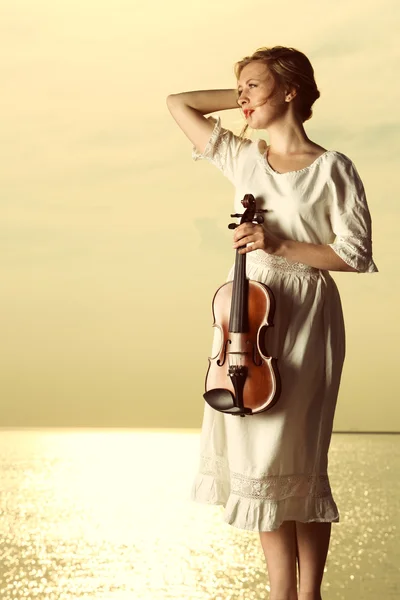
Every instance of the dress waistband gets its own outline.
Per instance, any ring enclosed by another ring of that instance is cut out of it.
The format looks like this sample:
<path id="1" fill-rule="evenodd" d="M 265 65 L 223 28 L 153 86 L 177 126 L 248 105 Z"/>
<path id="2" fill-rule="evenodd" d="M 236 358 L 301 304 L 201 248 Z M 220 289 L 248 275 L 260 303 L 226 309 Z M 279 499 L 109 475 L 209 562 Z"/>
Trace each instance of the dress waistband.
<path id="1" fill-rule="evenodd" d="M 308 275 L 320 273 L 320 270 L 300 262 L 292 262 L 283 257 L 266 253 L 263 250 L 257 249 L 246 254 L 246 261 L 248 260 L 249 264 L 258 264 L 272 270 L 276 270 L 290 273 Z"/>

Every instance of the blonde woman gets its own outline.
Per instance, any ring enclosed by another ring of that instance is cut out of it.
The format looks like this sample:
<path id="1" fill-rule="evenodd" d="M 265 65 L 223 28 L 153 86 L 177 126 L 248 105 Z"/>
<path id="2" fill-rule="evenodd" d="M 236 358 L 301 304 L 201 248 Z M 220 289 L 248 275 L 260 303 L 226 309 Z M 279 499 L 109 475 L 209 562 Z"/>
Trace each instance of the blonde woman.
<path id="1" fill-rule="evenodd" d="M 193 485 L 192 500 L 224 506 L 224 521 L 235 527 L 259 532 L 270 581 L 270 600 L 320 600 L 322 579 L 330 540 L 331 523 L 339 521 L 339 513 L 331 491 L 327 468 L 334 415 L 345 352 L 345 333 L 340 297 L 330 271 L 377 272 L 372 258 L 371 221 L 363 184 L 353 162 L 341 152 L 325 148 L 308 137 L 302 124 L 312 117 L 312 105 L 320 96 L 309 59 L 297 49 L 280 47 L 260 49 L 235 65 L 237 89 L 195 91 L 168 95 L 167 105 L 175 121 L 194 146 L 192 156 L 194 160 L 205 159 L 218 168 L 235 187 L 233 212 L 243 213 L 241 201 L 246 193 L 254 194 L 258 208 L 267 209 L 262 225 L 243 223 L 233 231 L 233 249 L 245 245 L 247 278 L 265 283 L 273 292 L 276 302 L 274 325 L 266 334 L 266 347 L 270 356 L 277 357 L 282 389 L 280 399 L 269 411 L 241 418 L 216 411 L 205 402 L 200 444 L 201 448 L 200 466 Z M 207 114 L 237 107 L 241 108 L 247 124 L 239 136 L 222 126 L 220 118 L 204 118 Z M 253 141 L 243 136 L 248 127 L 268 132 L 269 145 L 262 139 Z M 233 280 L 233 264 L 225 280 Z"/>

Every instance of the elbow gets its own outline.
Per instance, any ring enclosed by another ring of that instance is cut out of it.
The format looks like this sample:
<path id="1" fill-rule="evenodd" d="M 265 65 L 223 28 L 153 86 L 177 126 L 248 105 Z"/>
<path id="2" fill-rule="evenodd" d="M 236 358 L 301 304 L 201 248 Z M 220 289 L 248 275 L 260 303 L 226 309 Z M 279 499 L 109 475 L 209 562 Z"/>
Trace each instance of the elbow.
<path id="1" fill-rule="evenodd" d="M 335 270 L 343 272 L 358 272 L 358 270 L 352 266 L 347 262 L 340 256 L 336 253 L 335 260 L 335 265 L 334 270 Z"/>
<path id="2" fill-rule="evenodd" d="M 336 266 L 335 265 L 335 270 L 346 272 L 360 272 L 360 269 L 353 267 L 351 263 L 358 265 L 359 262 L 353 253 L 345 252 L 338 250 L 334 250 L 331 245 L 330 248 L 334 254 Z M 345 261 L 343 255 L 346 259 Z"/>
<path id="3" fill-rule="evenodd" d="M 358 273 L 360 272 L 359 270 L 355 268 L 350 265 L 346 264 L 346 266 L 343 270 L 347 272 L 354 272 Z"/>
<path id="4" fill-rule="evenodd" d="M 172 102 L 174 102 L 179 95 L 180 94 L 171 94 L 166 97 L 166 103 L 167 105 L 171 103 Z"/>
<path id="5" fill-rule="evenodd" d="M 339 258 L 341 262 L 340 270 L 344 272 L 360 272 L 359 269 L 358 269 L 354 267 L 350 264 L 346 262 L 341 258 L 339 256 Z"/>

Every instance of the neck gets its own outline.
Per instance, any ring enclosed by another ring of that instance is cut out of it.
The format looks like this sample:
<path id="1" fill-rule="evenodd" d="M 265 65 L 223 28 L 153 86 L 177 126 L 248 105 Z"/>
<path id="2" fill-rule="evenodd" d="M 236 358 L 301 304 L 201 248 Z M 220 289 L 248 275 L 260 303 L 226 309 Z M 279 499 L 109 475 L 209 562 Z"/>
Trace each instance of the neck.
<path id="1" fill-rule="evenodd" d="M 313 145 L 306 133 L 302 124 L 297 121 L 281 123 L 274 124 L 268 128 L 269 146 L 269 154 L 288 156 L 302 153 L 309 149 Z"/>

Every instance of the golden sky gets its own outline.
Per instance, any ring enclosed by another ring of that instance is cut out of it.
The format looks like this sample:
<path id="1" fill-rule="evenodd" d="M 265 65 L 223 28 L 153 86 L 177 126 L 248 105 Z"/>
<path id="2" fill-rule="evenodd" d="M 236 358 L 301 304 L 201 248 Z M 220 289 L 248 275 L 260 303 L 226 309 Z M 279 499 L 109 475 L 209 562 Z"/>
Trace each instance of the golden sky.
<path id="1" fill-rule="evenodd" d="M 191 160 L 191 144 L 172 118 L 164 102 L 168 94 L 191 90 L 236 87 L 233 64 L 262 46 L 287 45 L 301 50 L 311 59 L 321 96 L 314 106 L 314 117 L 304 125 L 310 138 L 326 148 L 342 152 L 353 160 L 365 185 L 373 223 L 374 258 L 379 274 L 334 273 L 343 301 L 347 331 L 347 353 L 334 430 L 400 431 L 400 420 L 397 342 L 400 338 L 398 310 L 399 274 L 398 249 L 399 198 L 398 166 L 399 130 L 398 37 L 400 4 L 395 0 L 356 1 L 252 2 L 251 6 L 237 1 L 170 2 L 19 0 L 2 7 L 0 68 L 2 73 L 1 218 L 1 401 L 0 426 L 65 425 L 151 427 L 201 427 L 204 381 L 212 339 L 211 301 L 216 288 L 223 283 L 234 257 L 228 228 L 235 189 L 212 164 Z M 220 111 L 223 125 L 238 134 L 244 122 L 238 110 Z M 266 132 L 257 132 L 250 137 L 266 137 Z"/>

